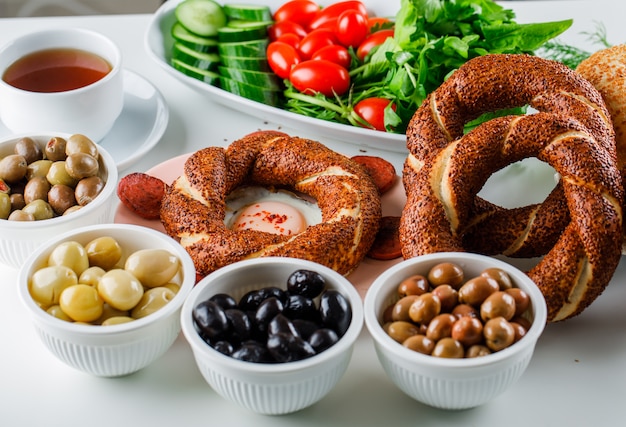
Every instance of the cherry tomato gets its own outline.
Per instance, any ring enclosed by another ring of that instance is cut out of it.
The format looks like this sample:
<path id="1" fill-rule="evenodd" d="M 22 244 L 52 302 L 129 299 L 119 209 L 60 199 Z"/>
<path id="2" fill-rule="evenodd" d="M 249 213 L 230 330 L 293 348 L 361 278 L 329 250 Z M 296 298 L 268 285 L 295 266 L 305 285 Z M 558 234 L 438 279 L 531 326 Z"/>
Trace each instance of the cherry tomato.
<path id="1" fill-rule="evenodd" d="M 372 34 L 365 39 L 359 46 L 357 50 L 357 57 L 362 60 L 368 55 L 373 48 L 380 45 L 389 37 L 393 37 L 394 33 L 394 29 L 388 29 L 386 30 L 380 30 Z"/>
<path id="2" fill-rule="evenodd" d="M 364 16 L 367 17 L 368 14 L 366 6 L 360 1 L 356 0 L 346 0 L 348 1 L 343 1 L 332 4 L 319 10 L 316 17 L 311 21 L 308 28 L 312 30 L 316 29 L 323 25 L 328 21 L 338 18 L 341 13 L 347 10 L 356 10 Z"/>
<path id="3" fill-rule="evenodd" d="M 328 97 L 344 94 L 349 88 L 350 84 L 350 77 L 348 71 L 343 67 L 333 62 L 325 60 L 309 60 L 301 62 L 293 67 L 289 78 L 294 87 L 299 91 L 303 93 L 314 94 L 318 92 Z"/>
<path id="4" fill-rule="evenodd" d="M 373 97 L 371 98 L 367 98 L 360 101 L 353 107 L 355 113 L 367 122 L 375 129 L 381 131 L 385 131 L 384 116 L 384 110 L 391 102 L 390 100 L 382 98 Z M 392 105 L 392 108 L 395 112 L 395 105 Z"/>
<path id="5" fill-rule="evenodd" d="M 361 44 L 369 34 L 368 19 L 356 10 L 352 9 L 344 11 L 340 14 L 336 22 L 335 33 L 337 39 L 344 47 L 355 47 L 355 48 Z"/>
<path id="6" fill-rule="evenodd" d="M 295 48 L 289 44 L 279 41 L 269 42 L 266 52 L 268 62 L 273 72 L 281 78 L 285 79 L 289 78 L 290 73 L 293 67 L 300 62 L 300 58 Z"/>
<path id="7" fill-rule="evenodd" d="M 330 45 L 317 50 L 315 54 L 310 58 L 314 60 L 322 59 L 330 61 L 338 64 L 347 69 L 349 69 L 351 62 L 351 58 L 349 53 L 347 49 L 340 45 Z"/>
<path id="8" fill-rule="evenodd" d="M 293 46 L 296 50 L 301 40 L 301 39 L 298 35 L 291 33 L 286 33 L 278 37 L 275 41 L 280 41 L 288 44 L 292 46 Z"/>
<path id="9" fill-rule="evenodd" d="M 274 21 L 289 21 L 294 22 L 306 28 L 309 24 L 317 15 L 321 7 L 315 2 L 311 0 L 290 0 L 277 9 L 274 14 Z"/>
<path id="10" fill-rule="evenodd" d="M 307 35 L 307 31 L 299 24 L 295 22 L 291 21 L 281 21 L 275 23 L 268 28 L 268 36 L 271 41 L 275 41 L 281 36 L 285 34 L 294 34 L 298 35 L 300 39 Z"/>
<path id="11" fill-rule="evenodd" d="M 299 42 L 298 52 L 303 60 L 310 59 L 316 51 L 324 47 L 336 44 L 337 40 L 334 34 L 331 30 L 319 29 L 311 32 Z"/>
<path id="12" fill-rule="evenodd" d="M 368 17 L 368 25 L 370 32 L 374 32 L 383 29 L 387 29 L 392 27 L 393 23 L 389 18 L 381 17 Z"/>

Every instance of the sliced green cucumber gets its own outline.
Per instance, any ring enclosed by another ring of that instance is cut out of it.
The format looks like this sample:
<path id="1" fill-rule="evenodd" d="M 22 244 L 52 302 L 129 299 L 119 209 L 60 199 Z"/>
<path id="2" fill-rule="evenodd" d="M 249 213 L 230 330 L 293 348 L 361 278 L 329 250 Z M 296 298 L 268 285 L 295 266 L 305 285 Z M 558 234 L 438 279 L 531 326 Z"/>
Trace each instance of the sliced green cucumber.
<path id="1" fill-rule="evenodd" d="M 177 5 L 175 12 L 175 17 L 186 29 L 195 34 L 200 36 L 209 37 L 217 36 L 217 30 L 227 24 L 227 17 L 222 6 L 212 0 L 186 0 Z"/>
<path id="2" fill-rule="evenodd" d="M 220 56 L 221 63 L 226 67 L 233 68 L 239 68 L 251 71 L 270 72 L 271 70 L 267 61 L 266 57 L 257 57 L 251 58 L 247 57 L 227 56 Z"/>
<path id="3" fill-rule="evenodd" d="M 267 26 L 232 27 L 230 26 L 219 28 L 217 38 L 220 43 L 229 43 L 233 42 L 235 43 L 263 39 L 267 38 Z"/>
<path id="4" fill-rule="evenodd" d="M 273 24 L 273 21 L 254 21 L 240 20 L 229 20 L 227 24 L 228 27 L 241 28 L 256 28 L 261 27 L 266 29 Z"/>
<path id="5" fill-rule="evenodd" d="M 218 42 L 215 37 L 204 37 L 198 36 L 190 32 L 186 29 L 177 21 L 172 27 L 171 34 L 174 40 L 198 52 L 217 52 L 218 48 L 217 49 Z"/>
<path id="6" fill-rule="evenodd" d="M 245 83 L 238 82 L 232 79 L 222 76 L 220 79 L 220 84 L 221 88 L 236 95 L 262 103 L 271 106 L 279 106 L 281 102 L 281 91 L 274 90 L 270 90 L 257 86 L 250 85 Z"/>
<path id="7" fill-rule="evenodd" d="M 171 63 L 174 68 L 179 71 L 186 75 L 197 79 L 207 83 L 215 86 L 219 86 L 220 82 L 220 75 L 213 71 L 209 70 L 205 70 L 194 67 L 186 63 L 176 59 L 172 59 Z"/>
<path id="8" fill-rule="evenodd" d="M 245 4 L 228 4 L 223 6 L 225 14 L 227 15 L 229 19 L 237 19 L 253 21 L 268 21 L 272 20 L 272 14 L 270 9 L 268 6 Z"/>
<path id="9" fill-rule="evenodd" d="M 172 54 L 172 60 L 178 60 L 188 65 L 199 69 L 215 71 L 220 63 L 220 58 L 219 54 L 211 52 L 206 53 L 196 51 L 180 43 L 174 43 Z"/>
<path id="10" fill-rule="evenodd" d="M 218 66 L 218 73 L 223 76 L 238 82 L 244 83 L 264 88 L 270 90 L 283 90 L 281 79 L 275 74 L 271 72 L 253 71 L 240 68 L 231 68 L 223 66 Z"/>
<path id="11" fill-rule="evenodd" d="M 218 48 L 219 54 L 223 56 L 259 58 L 266 56 L 266 51 L 269 41 L 266 37 L 263 39 L 253 40 L 242 42 L 219 43 Z"/>

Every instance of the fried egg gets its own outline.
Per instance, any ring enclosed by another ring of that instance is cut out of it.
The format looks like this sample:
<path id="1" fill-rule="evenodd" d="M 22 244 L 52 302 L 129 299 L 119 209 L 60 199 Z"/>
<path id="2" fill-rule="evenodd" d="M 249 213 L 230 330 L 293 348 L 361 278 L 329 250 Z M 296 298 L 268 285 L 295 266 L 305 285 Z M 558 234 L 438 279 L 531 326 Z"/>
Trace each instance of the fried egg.
<path id="1" fill-rule="evenodd" d="M 304 231 L 308 226 L 321 223 L 322 219 L 321 211 L 318 205 L 292 192 L 285 190 L 272 190 L 262 187 L 249 186 L 239 188 L 229 194 L 226 200 L 226 206 L 225 225 L 232 230 L 250 229 L 270 233 L 284 235 L 295 235 Z"/>

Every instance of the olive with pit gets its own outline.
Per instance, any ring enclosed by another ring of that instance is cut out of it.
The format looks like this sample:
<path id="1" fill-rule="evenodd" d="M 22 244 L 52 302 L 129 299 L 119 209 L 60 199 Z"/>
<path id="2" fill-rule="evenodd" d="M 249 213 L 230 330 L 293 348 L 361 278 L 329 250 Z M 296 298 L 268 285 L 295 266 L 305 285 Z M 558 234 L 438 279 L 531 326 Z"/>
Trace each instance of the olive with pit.
<path id="1" fill-rule="evenodd" d="M 1 179 L 8 183 L 15 183 L 23 179 L 26 175 L 28 164 L 24 156 L 16 154 L 11 154 L 6 156 L 0 160 L 0 179 Z"/>
<path id="2" fill-rule="evenodd" d="M 11 210 L 14 211 L 23 209 L 26 204 L 24 198 L 23 194 L 19 193 L 11 193 L 10 196 L 11 206 Z"/>
<path id="3" fill-rule="evenodd" d="M 28 181 L 24 189 L 24 200 L 27 204 L 35 200 L 40 200 L 48 201 L 48 193 L 50 189 L 50 184 L 45 177 L 38 176 L 33 178 Z"/>
<path id="4" fill-rule="evenodd" d="M 58 137 L 52 137 L 47 143 L 44 149 L 45 157 L 53 162 L 65 160 L 66 156 L 66 146 L 67 142 L 64 138 Z"/>
<path id="5" fill-rule="evenodd" d="M 101 236 L 92 240 L 85 245 L 85 248 L 90 266 L 95 267 L 99 267 L 104 270 L 109 270 L 115 267 L 122 257 L 122 247 L 117 241 L 117 240 L 109 236 Z"/>
<path id="6" fill-rule="evenodd" d="M 175 293 L 171 290 L 165 287 L 157 287 L 146 290 L 137 304 L 131 311 L 131 318 L 138 319 L 147 316 L 157 311 L 163 307 L 175 297 Z"/>
<path id="7" fill-rule="evenodd" d="M 54 215 L 53 210 L 49 203 L 43 200 L 39 199 L 26 204 L 21 211 L 32 214 L 35 220 L 40 220 L 51 219 Z"/>
<path id="8" fill-rule="evenodd" d="M 75 193 L 74 189 L 66 185 L 56 184 L 50 188 L 47 196 L 48 202 L 51 206 L 57 215 L 62 215 L 69 209 L 77 204 L 75 197 Z"/>
<path id="9" fill-rule="evenodd" d="M 21 210 L 13 210 L 7 219 L 10 221 L 35 221 L 35 217 L 30 213 L 25 212 Z"/>
<path id="10" fill-rule="evenodd" d="M 75 187 L 78 181 L 78 180 L 69 175 L 65 166 L 65 161 L 54 161 L 51 165 L 46 177 L 52 186 L 57 184 L 70 186 Z"/>
<path id="11" fill-rule="evenodd" d="M 485 339 L 485 343 L 488 348 L 493 351 L 499 351 L 513 344 L 515 337 L 515 329 L 507 320 L 502 317 L 497 317 L 487 321 L 484 325 L 483 330 L 483 334 Z"/>
<path id="12" fill-rule="evenodd" d="M 428 273 L 428 280 L 433 288 L 442 284 L 447 284 L 456 289 L 460 288 L 464 281 L 464 273 L 461 267 L 456 264 L 449 262 L 443 262 L 432 267 Z"/>
<path id="13" fill-rule="evenodd" d="M 84 153 L 89 155 L 93 157 L 97 157 L 98 152 L 96 144 L 92 140 L 86 136 L 82 134 L 73 134 L 67 139 L 65 149 L 65 153 L 68 157 L 73 154 L 78 153 Z"/>
<path id="14" fill-rule="evenodd" d="M 28 164 L 27 170 L 25 178 L 29 180 L 37 176 L 46 177 L 47 174 L 53 162 L 47 159 L 39 160 Z"/>
<path id="15" fill-rule="evenodd" d="M 43 152 L 41 148 L 32 138 L 28 137 L 24 137 L 19 139 L 16 143 L 14 147 L 14 153 L 23 156 L 26 160 L 28 164 L 43 159 Z"/>
<path id="16" fill-rule="evenodd" d="M 62 265 L 71 269 L 79 276 L 90 267 L 87 253 L 83 245 L 73 240 L 69 240 L 61 243 L 54 247 L 48 257 L 48 265 L 52 266 L 57 265 Z"/>
<path id="17" fill-rule="evenodd" d="M 88 154 L 80 152 L 69 154 L 65 161 L 65 167 L 68 175 L 75 179 L 80 180 L 80 179 L 97 175 L 99 168 L 99 164 L 97 158 Z"/>
<path id="18" fill-rule="evenodd" d="M 77 184 L 75 188 L 75 198 L 77 202 L 80 206 L 84 206 L 88 204 L 94 200 L 100 193 L 104 187 L 105 183 L 103 179 L 98 176 L 92 176 L 90 177 L 81 179 Z"/>
<path id="19" fill-rule="evenodd" d="M 11 202 L 9 194 L 1 192 L 0 193 L 0 219 L 7 219 L 9 216 L 11 212 Z"/>
<path id="20" fill-rule="evenodd" d="M 97 290 L 93 287 L 85 284 L 78 284 L 65 288 L 61 293 L 59 299 L 59 305 L 62 311 L 75 321 L 82 322 L 91 322 L 97 319 L 102 315 L 103 309 L 103 301 L 98 294 Z"/>
<path id="21" fill-rule="evenodd" d="M 151 288 L 165 285 L 179 272 L 180 264 L 178 257 L 166 250 L 162 249 L 143 249 L 134 252 L 128 257 L 123 268 L 135 277 L 146 287 Z"/>

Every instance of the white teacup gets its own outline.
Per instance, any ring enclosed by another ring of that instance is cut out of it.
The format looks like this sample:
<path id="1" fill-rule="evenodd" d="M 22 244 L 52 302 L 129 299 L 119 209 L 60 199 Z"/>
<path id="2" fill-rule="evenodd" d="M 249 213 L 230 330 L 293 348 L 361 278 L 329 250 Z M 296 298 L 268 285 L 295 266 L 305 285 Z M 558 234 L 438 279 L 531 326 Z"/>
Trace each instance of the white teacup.
<path id="1" fill-rule="evenodd" d="M 101 140 L 110 130 L 123 108 L 124 93 L 122 75 L 122 60 L 120 50 L 111 40 L 96 32 L 77 28 L 59 28 L 30 33 L 14 39 L 0 49 L 0 115 L 0 119 L 8 129 L 15 133 L 52 131 L 68 133 L 82 133 L 97 141 Z M 97 55 L 110 64 L 110 71 L 100 79 L 83 87 L 55 92 L 44 92 L 17 88 L 3 80 L 7 69 L 18 60 L 29 54 L 44 50 L 61 48 L 85 51 Z"/>

